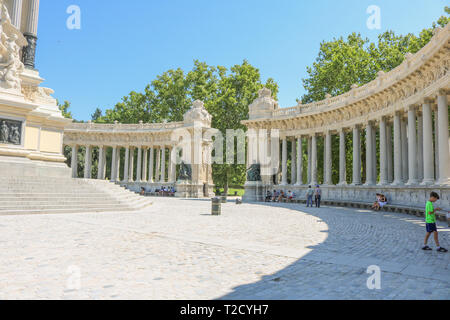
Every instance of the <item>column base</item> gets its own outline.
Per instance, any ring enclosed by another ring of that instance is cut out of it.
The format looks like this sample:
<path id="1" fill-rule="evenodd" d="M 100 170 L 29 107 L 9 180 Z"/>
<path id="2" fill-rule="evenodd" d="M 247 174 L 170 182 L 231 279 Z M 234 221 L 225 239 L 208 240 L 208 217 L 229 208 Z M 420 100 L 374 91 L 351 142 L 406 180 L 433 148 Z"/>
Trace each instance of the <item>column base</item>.
<path id="1" fill-rule="evenodd" d="M 450 178 L 446 178 L 448 179 L 439 179 L 437 183 L 439 185 L 443 185 L 445 186 L 450 185 Z"/>
<path id="2" fill-rule="evenodd" d="M 406 186 L 410 186 L 419 185 L 419 181 L 417 180 L 409 180 L 406 184 Z"/>
<path id="3" fill-rule="evenodd" d="M 377 184 L 377 186 L 388 186 L 389 184 L 390 183 L 386 180 L 387 181 L 382 181 Z"/>
<path id="4" fill-rule="evenodd" d="M 393 186 L 404 186 L 404 182 L 402 181 L 395 181 L 390 185 Z"/>
<path id="5" fill-rule="evenodd" d="M 346 186 L 349 184 L 346 182 L 341 182 L 336 186 Z"/>
<path id="6" fill-rule="evenodd" d="M 428 186 L 437 184 L 435 182 L 435 180 L 425 180 L 419 185 L 424 186 Z"/>

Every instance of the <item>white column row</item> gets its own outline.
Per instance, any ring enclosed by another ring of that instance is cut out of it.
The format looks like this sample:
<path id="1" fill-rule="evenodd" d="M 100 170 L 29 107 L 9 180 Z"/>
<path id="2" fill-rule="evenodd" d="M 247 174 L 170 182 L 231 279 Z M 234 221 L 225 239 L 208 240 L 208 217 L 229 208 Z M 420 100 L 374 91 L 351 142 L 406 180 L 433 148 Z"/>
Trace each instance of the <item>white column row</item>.
<path id="1" fill-rule="evenodd" d="M 434 117 L 435 121 L 433 130 L 433 107 L 430 100 L 425 100 L 422 105 L 415 105 L 408 108 L 407 113 L 399 111 L 394 114 L 392 118 L 383 116 L 378 121 L 370 121 L 363 125 L 357 125 L 352 128 L 353 134 L 353 170 L 352 186 L 362 185 L 362 170 L 361 129 L 365 129 L 365 186 L 378 185 L 382 186 L 389 185 L 399 186 L 404 185 L 412 186 L 421 184 L 426 185 L 433 184 L 446 185 L 450 184 L 450 173 L 448 103 L 446 91 L 441 91 L 437 97 L 437 105 L 434 111 Z M 288 142 L 291 142 L 291 185 L 303 185 L 303 145 L 304 137 L 283 137 L 281 155 L 281 185 L 288 185 Z M 314 185 L 318 183 L 317 166 L 317 134 L 307 137 L 307 156 L 308 160 L 307 169 L 307 185 Z M 332 185 L 332 133 L 328 130 L 324 135 L 324 185 Z M 346 132 L 344 128 L 338 132 L 339 138 L 339 185 L 347 185 L 346 150 Z M 379 131 L 379 158 L 377 158 L 377 131 Z"/>

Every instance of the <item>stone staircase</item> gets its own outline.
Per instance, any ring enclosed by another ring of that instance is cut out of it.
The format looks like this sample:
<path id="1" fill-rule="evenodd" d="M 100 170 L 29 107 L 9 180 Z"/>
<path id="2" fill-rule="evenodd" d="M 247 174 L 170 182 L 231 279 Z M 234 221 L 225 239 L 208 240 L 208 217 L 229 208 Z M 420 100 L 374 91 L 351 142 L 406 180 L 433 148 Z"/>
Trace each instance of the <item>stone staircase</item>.
<path id="1" fill-rule="evenodd" d="M 110 212 L 133 211 L 139 210 L 151 205 L 152 203 L 148 198 L 142 197 L 135 193 L 128 191 L 120 186 L 107 181 L 64 178 L 40 178 L 42 177 L 28 178 L 7 177 L 5 178 L 0 178 L 0 215 L 43 214 L 72 213 L 95 212 Z"/>

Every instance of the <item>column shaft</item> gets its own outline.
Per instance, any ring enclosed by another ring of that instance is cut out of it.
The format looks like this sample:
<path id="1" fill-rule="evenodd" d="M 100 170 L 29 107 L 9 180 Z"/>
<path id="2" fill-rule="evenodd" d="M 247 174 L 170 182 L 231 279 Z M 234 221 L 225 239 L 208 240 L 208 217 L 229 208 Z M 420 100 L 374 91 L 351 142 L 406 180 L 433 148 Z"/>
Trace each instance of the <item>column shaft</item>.
<path id="1" fill-rule="evenodd" d="M 407 127 L 407 122 L 402 117 L 401 122 L 401 143 L 402 165 L 402 180 L 405 184 L 408 181 L 409 171 L 408 148 Z"/>
<path id="2" fill-rule="evenodd" d="M 92 158 L 91 155 L 92 153 L 91 146 L 86 146 L 85 149 L 85 159 L 84 178 L 87 179 L 91 179 L 91 162 Z"/>
<path id="3" fill-rule="evenodd" d="M 373 165 L 374 167 L 373 158 L 373 132 L 372 125 L 370 122 L 367 124 L 366 131 L 366 181 L 365 185 L 373 185 L 375 184 L 375 180 L 373 174 Z"/>
<path id="4" fill-rule="evenodd" d="M 294 138 L 292 141 L 291 161 L 291 183 L 292 185 L 296 184 L 297 174 L 297 140 Z"/>
<path id="5" fill-rule="evenodd" d="M 78 147 L 79 146 L 75 145 L 73 146 L 72 147 L 72 157 L 71 162 L 72 174 L 72 178 L 78 178 Z"/>
<path id="6" fill-rule="evenodd" d="M 417 168 L 417 153 L 416 146 L 417 148 L 416 116 L 416 109 L 411 107 L 408 111 L 408 160 L 409 176 L 408 185 L 414 185 L 418 183 Z"/>
<path id="7" fill-rule="evenodd" d="M 129 182 L 129 163 L 130 149 L 128 145 L 125 149 L 124 169 L 124 181 L 125 183 Z"/>
<path id="8" fill-rule="evenodd" d="M 112 148 L 112 152 L 111 169 L 111 182 L 116 182 L 117 172 L 117 146 L 115 146 Z"/>
<path id="9" fill-rule="evenodd" d="M 359 127 L 355 126 L 353 129 L 353 180 L 352 184 L 355 185 L 361 185 L 361 149 L 360 151 L 361 146 L 361 142 L 360 131 Z"/>
<path id="10" fill-rule="evenodd" d="M 324 181 L 325 185 L 332 185 L 332 137 L 331 132 L 327 131 L 325 138 L 325 151 L 326 149 L 325 158 L 325 177 Z"/>
<path id="11" fill-rule="evenodd" d="M 11 15 L 11 23 L 19 30 L 21 29 L 22 11 L 23 0 L 13 0 L 13 3 Z"/>
<path id="12" fill-rule="evenodd" d="M 424 178 L 424 165 L 423 160 L 424 162 L 423 147 L 423 118 L 422 114 L 420 114 L 417 119 L 417 172 L 418 182 L 422 182 Z"/>
<path id="13" fill-rule="evenodd" d="M 342 129 L 339 133 L 340 136 L 339 141 L 339 185 L 347 185 L 346 178 L 346 135 L 344 130 Z"/>
<path id="14" fill-rule="evenodd" d="M 161 180 L 160 170 L 161 166 L 161 152 L 160 148 L 158 148 L 154 151 L 156 151 L 156 163 L 155 178 L 155 182 L 160 182 Z"/>
<path id="15" fill-rule="evenodd" d="M 444 185 L 450 184 L 450 170 L 449 141 L 449 129 L 448 110 L 448 106 L 447 93 L 442 93 L 438 95 L 438 127 L 439 137 L 438 141 L 439 149 L 439 184 Z"/>
<path id="16" fill-rule="evenodd" d="M 98 167 L 97 178 L 98 180 L 102 180 L 103 178 L 103 170 L 104 152 L 104 146 L 99 146 L 99 150 Z"/>
<path id="17" fill-rule="evenodd" d="M 136 182 L 141 182 L 142 178 L 142 147 L 139 146 L 138 148 L 137 161 L 137 167 Z"/>
<path id="18" fill-rule="evenodd" d="M 386 119 L 383 117 L 380 122 L 380 178 L 379 185 L 386 185 L 389 183 L 388 178 L 388 165 L 387 138 L 387 134 Z"/>
<path id="19" fill-rule="evenodd" d="M 285 138 L 283 138 L 282 143 L 282 180 L 281 185 L 287 185 L 287 139 Z"/>
<path id="20" fill-rule="evenodd" d="M 166 163 L 165 158 L 166 160 L 165 153 L 165 147 L 163 146 L 161 150 L 161 182 L 164 183 L 166 182 Z"/>
<path id="21" fill-rule="evenodd" d="M 154 149 L 152 146 L 149 151 L 149 169 L 148 167 L 149 173 L 148 182 L 151 183 L 155 182 L 154 181 Z"/>
<path id="22" fill-rule="evenodd" d="M 397 112 L 394 117 L 394 178 L 393 185 L 401 185 L 403 184 L 402 173 L 402 154 L 401 149 L 402 151 L 401 128 L 401 118 L 400 116 Z"/>
<path id="23" fill-rule="evenodd" d="M 147 181 L 147 177 L 148 159 L 148 150 L 145 146 L 143 149 L 143 159 L 142 172 L 141 181 Z"/>
<path id="24" fill-rule="evenodd" d="M 297 140 L 298 144 L 297 149 L 297 174 L 296 185 L 303 185 L 303 145 L 302 138 L 298 138 Z"/>
<path id="25" fill-rule="evenodd" d="M 387 173 L 388 178 L 387 179 L 389 184 L 393 183 L 394 178 L 393 161 L 393 152 L 392 131 L 392 127 L 389 123 L 386 126 L 386 137 L 387 143 L 386 141 L 387 151 L 387 169 L 388 175 Z"/>
<path id="26" fill-rule="evenodd" d="M 134 147 L 130 147 L 129 165 L 129 172 L 128 181 L 130 182 L 134 182 L 134 163 L 135 153 L 135 149 Z"/>
<path id="27" fill-rule="evenodd" d="M 311 154 L 312 152 L 311 159 L 311 172 L 312 170 L 311 177 L 311 183 L 312 185 L 316 185 L 318 184 L 317 173 L 317 137 L 318 136 L 314 135 L 312 137 L 312 143 L 311 150 L 312 148 Z"/>
<path id="28" fill-rule="evenodd" d="M 422 112 L 423 116 L 423 166 L 424 176 L 422 184 L 425 185 L 430 185 L 434 183 L 434 161 L 433 138 L 432 111 L 430 103 L 424 103 Z"/>

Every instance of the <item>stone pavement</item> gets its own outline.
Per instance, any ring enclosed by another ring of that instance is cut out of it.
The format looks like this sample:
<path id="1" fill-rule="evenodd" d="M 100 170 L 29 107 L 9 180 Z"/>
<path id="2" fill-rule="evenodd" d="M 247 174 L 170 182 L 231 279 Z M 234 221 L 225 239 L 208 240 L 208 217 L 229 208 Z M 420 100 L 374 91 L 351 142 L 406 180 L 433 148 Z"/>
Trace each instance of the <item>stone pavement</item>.
<path id="1" fill-rule="evenodd" d="M 219 217 L 210 216 L 211 201 L 157 198 L 154 206 L 138 213 L 97 213 L 53 215 L 0 216 L 0 299 L 450 299 L 450 254 L 420 251 L 425 231 L 423 219 L 401 214 L 371 212 L 364 210 L 325 207 L 318 209 L 289 204 L 246 204 L 238 206 L 230 202 L 222 207 L 223 215 Z M 367 268 L 374 264 L 381 268 L 381 290 L 369 290 L 366 284 L 368 279 Z M 450 229 L 443 223 L 439 225 L 442 245 L 450 248 Z"/>

